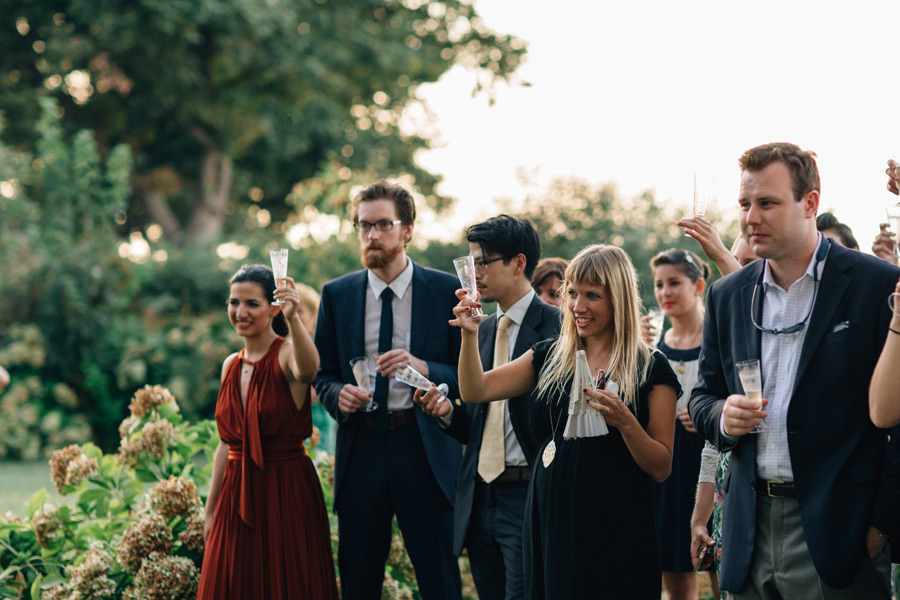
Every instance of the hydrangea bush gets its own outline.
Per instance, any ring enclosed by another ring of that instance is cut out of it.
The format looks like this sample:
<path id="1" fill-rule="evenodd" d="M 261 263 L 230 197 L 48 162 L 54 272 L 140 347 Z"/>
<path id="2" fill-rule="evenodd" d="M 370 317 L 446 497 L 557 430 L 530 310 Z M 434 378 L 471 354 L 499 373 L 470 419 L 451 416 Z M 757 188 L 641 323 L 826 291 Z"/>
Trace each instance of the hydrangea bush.
<path id="1" fill-rule="evenodd" d="M 48 503 L 49 494 L 44 488 L 33 495 L 23 518 L 10 512 L 0 514 L 0 598 L 24 598 L 52 600 L 77 600 L 89 598 L 100 600 L 193 600 L 196 596 L 204 546 L 203 496 L 199 493 L 208 484 L 218 437 L 215 423 L 209 420 L 191 424 L 184 420 L 172 392 L 160 386 L 145 386 L 134 394 L 128 415 L 119 426 L 120 444 L 117 454 L 105 454 L 93 444 L 72 444 L 55 451 L 50 459 L 51 481 L 62 495 L 73 497 L 73 505 L 55 506 Z M 419 598 L 415 575 L 395 521 L 382 598 L 412 600 Z M 333 555 L 337 558 L 337 521 L 331 510 L 333 500 L 334 458 L 317 448 L 318 432 L 315 428 L 306 448 L 316 465 L 329 513 Z M 466 598 L 475 598 L 466 560 L 461 560 Z"/>

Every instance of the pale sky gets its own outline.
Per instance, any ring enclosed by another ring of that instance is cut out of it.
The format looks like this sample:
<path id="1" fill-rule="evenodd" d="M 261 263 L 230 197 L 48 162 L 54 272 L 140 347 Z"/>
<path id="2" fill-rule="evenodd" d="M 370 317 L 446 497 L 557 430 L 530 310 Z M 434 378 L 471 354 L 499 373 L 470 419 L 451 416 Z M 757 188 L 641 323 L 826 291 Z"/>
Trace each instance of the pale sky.
<path id="1" fill-rule="evenodd" d="M 444 177 L 440 192 L 458 198 L 457 215 L 449 221 L 460 226 L 497 214 L 496 198 L 522 199 L 528 193 L 541 192 L 554 177 L 575 175 L 597 184 L 613 181 L 626 198 L 652 188 L 658 200 L 690 207 L 694 172 L 715 176 L 714 204 L 735 218 L 739 173 L 736 160 L 745 149 L 770 141 L 788 141 L 817 152 L 822 181 L 821 212 L 830 209 L 853 229 L 862 249 L 868 250 L 888 207 L 898 199 L 885 190 L 887 158 L 900 158 L 900 1 L 823 3 L 807 1 L 753 2 L 616 2 L 509 0 L 476 0 L 476 5 L 486 24 L 496 31 L 512 33 L 529 42 L 528 58 L 517 74 L 532 87 L 499 86 L 493 107 L 484 95 L 471 97 L 475 76 L 458 66 L 419 92 L 434 115 L 433 126 L 439 133 L 437 148 L 420 154 L 419 163 Z M 539 185 L 530 189 L 519 184 L 518 171 L 536 173 Z"/>

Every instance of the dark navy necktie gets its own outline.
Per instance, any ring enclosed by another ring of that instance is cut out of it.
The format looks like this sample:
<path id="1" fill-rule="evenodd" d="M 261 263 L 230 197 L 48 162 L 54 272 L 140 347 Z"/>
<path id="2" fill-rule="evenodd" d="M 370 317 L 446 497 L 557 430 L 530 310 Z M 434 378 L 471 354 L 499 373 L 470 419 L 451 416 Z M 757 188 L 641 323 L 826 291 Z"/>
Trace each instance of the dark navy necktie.
<path id="1" fill-rule="evenodd" d="M 379 330 L 378 354 L 382 355 L 392 349 L 393 327 L 393 312 L 392 308 L 393 292 L 388 286 L 381 294 L 381 316 Z M 378 405 L 375 412 L 375 428 L 378 433 L 382 433 L 387 430 L 387 418 L 389 379 L 379 374 L 376 377 L 376 384 L 373 399 Z"/>

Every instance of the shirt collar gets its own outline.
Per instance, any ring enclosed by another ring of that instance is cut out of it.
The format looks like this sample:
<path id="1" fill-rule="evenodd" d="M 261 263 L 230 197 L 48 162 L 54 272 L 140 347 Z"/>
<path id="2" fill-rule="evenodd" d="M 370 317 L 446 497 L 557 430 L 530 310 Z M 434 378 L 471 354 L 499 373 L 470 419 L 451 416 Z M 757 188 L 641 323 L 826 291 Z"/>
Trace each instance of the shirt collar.
<path id="1" fill-rule="evenodd" d="M 816 267 L 816 258 L 823 243 L 827 243 L 823 235 L 818 233 L 817 245 L 811 258 L 807 268 L 801 278 L 807 278 L 814 280 L 815 278 L 813 269 Z M 768 287 L 774 287 L 781 289 L 775 281 L 774 281 L 767 259 L 764 263 L 763 283 Z M 824 267 L 824 259 L 818 263 L 818 278 L 821 282 L 822 271 Z"/>
<path id="2" fill-rule="evenodd" d="M 376 298 L 379 297 L 385 288 L 390 287 L 392 291 L 397 298 L 402 300 L 411 283 L 413 275 L 413 262 L 407 257 L 407 264 L 405 269 L 389 284 L 380 279 L 372 270 L 367 270 L 368 284 L 372 290 Z"/>
<path id="3" fill-rule="evenodd" d="M 520 326 L 535 295 L 534 289 L 529 287 L 528 292 L 518 300 L 505 312 L 498 305 L 497 310 L 497 319 L 501 316 L 505 315 L 517 325 Z"/>

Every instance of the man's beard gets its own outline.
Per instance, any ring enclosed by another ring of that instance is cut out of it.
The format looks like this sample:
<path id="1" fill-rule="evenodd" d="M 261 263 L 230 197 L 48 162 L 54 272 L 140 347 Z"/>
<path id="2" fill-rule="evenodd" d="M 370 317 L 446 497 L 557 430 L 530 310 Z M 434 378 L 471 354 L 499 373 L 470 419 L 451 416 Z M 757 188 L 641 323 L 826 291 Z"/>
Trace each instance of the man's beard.
<path id="1" fill-rule="evenodd" d="M 368 269 L 381 269 L 386 267 L 392 263 L 403 251 L 403 245 L 398 245 L 391 249 L 386 249 L 381 246 L 379 252 L 370 253 L 368 250 L 374 246 L 371 242 L 364 246 L 361 256 L 361 261 L 364 267 Z"/>

